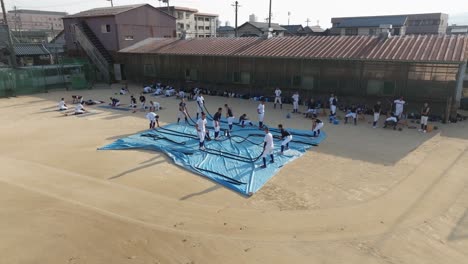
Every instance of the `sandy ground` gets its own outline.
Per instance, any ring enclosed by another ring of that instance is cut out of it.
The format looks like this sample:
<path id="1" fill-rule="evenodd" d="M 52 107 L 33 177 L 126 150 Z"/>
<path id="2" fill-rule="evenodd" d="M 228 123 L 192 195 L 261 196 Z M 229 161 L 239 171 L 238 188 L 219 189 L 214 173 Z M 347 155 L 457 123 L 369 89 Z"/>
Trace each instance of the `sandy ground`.
<path id="1" fill-rule="evenodd" d="M 61 96 L 71 102 L 71 95 L 80 94 L 88 98 L 105 100 L 118 90 L 114 88 L 73 92 L 62 91 L 0 100 L 0 263 L 191 263 L 468 263 L 468 122 L 448 125 L 437 125 L 441 128 L 433 133 L 422 134 L 413 129 L 405 129 L 401 132 L 379 128 L 374 130 L 366 121 L 354 125 L 326 125 L 327 140 L 301 158 L 286 166 L 253 197 L 247 198 L 175 166 L 169 159 L 158 153 L 137 150 L 125 151 L 99 151 L 95 149 L 122 137 L 146 129 L 147 123 L 143 112 L 135 113 L 90 107 L 93 114 L 79 117 L 64 116 L 54 109 Z M 285 105 L 282 111 L 267 103 L 266 122 L 270 124 L 282 123 L 289 127 L 308 129 L 311 122 L 298 114 L 287 120 L 285 115 L 292 105 Z M 256 103 L 252 101 L 206 96 L 207 105 L 211 112 L 226 102 L 232 105 L 237 116 L 244 112 L 255 120 Z M 163 123 L 174 122 L 177 116 L 177 101 L 173 98 L 153 98 L 165 108 L 159 112 Z M 127 97 L 121 96 L 123 103 L 129 104 Z M 189 102 L 189 108 L 194 109 L 194 102 Z"/>

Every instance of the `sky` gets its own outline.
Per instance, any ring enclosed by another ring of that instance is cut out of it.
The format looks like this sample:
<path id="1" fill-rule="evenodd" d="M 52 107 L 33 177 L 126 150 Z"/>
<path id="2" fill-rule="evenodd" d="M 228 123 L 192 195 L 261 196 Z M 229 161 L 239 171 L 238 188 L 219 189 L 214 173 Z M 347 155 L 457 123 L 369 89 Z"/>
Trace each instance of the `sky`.
<path id="1" fill-rule="evenodd" d="M 306 0 L 290 0 L 284 1 L 272 0 L 272 23 L 288 24 L 288 11 L 289 15 L 290 24 L 301 24 L 305 26 L 309 20 L 309 25 L 315 25 L 320 24 L 323 28 L 331 27 L 330 21 L 332 17 L 385 15 L 417 13 L 444 12 L 454 17 L 454 22 L 468 24 L 468 0 L 389 0 L 385 1 L 381 0 L 324 0 L 320 1 Z M 64 11 L 72 14 L 92 8 L 110 6 L 110 2 L 106 0 L 4 0 L 8 10 L 12 10 L 15 5 L 19 9 L 31 9 L 57 11 Z M 170 0 L 171 5 L 190 7 L 195 8 L 202 12 L 219 14 L 219 18 L 223 24 L 227 21 L 234 27 L 234 7 L 231 6 L 235 0 Z M 268 16 L 269 0 L 238 0 L 240 6 L 238 18 L 239 25 L 249 20 L 249 14 L 254 14 L 258 17 L 258 21 L 264 21 Z M 160 6 L 161 2 L 157 0 L 148 0 L 144 1 L 134 0 L 113 0 L 114 5 L 122 5 L 148 3 L 154 6 Z"/>

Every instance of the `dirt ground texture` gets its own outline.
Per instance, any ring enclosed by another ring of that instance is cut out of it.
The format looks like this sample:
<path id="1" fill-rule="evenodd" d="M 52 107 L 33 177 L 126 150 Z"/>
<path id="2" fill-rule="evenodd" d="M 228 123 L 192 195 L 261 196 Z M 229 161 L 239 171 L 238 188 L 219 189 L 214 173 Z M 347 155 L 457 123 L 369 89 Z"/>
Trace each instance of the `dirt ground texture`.
<path id="1" fill-rule="evenodd" d="M 118 91 L 118 86 L 81 91 L 56 91 L 45 94 L 0 99 L 0 263 L 13 264 L 54 263 L 135 263 L 150 264 L 180 263 L 184 264 L 203 263 L 409 263 L 468 263 L 468 121 L 446 125 L 436 124 L 440 129 L 426 134 L 407 128 L 400 131 L 372 127 L 367 121 L 359 121 L 357 126 L 325 123 L 326 140 L 299 159 L 287 165 L 252 197 L 244 197 L 209 180 L 182 169 L 161 153 L 139 150 L 117 151 L 100 151 L 96 149 L 120 138 L 147 129 L 148 123 L 144 112 L 118 111 L 95 106 L 87 107 L 92 113 L 84 116 L 65 116 L 56 110 L 59 99 L 64 96 L 71 107 L 72 95 L 81 94 L 85 99 L 106 100 Z M 265 121 L 271 125 L 283 124 L 287 127 L 310 129 L 312 121 L 294 113 L 289 120 L 286 115 L 293 105 L 284 105 L 281 111 L 267 102 Z M 207 106 L 211 113 L 226 103 L 231 105 L 236 116 L 246 112 L 255 122 L 257 101 L 205 96 Z M 161 124 L 176 122 L 178 101 L 173 97 L 146 97 L 160 103 L 163 108 L 159 113 Z M 187 104 L 191 113 L 195 113 L 195 103 L 191 101 Z M 119 96 L 124 104 L 129 105 L 129 96 Z M 132 86 L 131 90 L 135 96 L 139 96 L 139 88 Z"/>

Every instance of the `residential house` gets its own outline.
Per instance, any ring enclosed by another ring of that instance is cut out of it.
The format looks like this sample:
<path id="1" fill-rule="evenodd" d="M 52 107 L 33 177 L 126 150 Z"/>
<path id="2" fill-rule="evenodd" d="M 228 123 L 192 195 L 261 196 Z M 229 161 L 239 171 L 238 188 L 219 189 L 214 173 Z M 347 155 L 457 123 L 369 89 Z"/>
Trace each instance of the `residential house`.
<path id="1" fill-rule="evenodd" d="M 418 34 L 445 34 L 447 27 L 448 15 L 441 13 L 434 13 L 430 14 L 416 14 L 402 15 L 380 16 L 356 17 L 350 17 L 332 18 L 331 23 L 332 21 L 331 35 L 379 35 L 382 31 L 382 26 L 386 30 L 391 27 L 390 32 L 393 35 Z"/>
<path id="2" fill-rule="evenodd" d="M 269 24 L 265 22 L 246 22 L 237 28 L 239 38 L 240 37 L 258 37 L 266 35 L 269 31 Z M 271 27 L 273 36 L 284 36 L 286 29 L 280 26 L 279 24 L 275 23 L 271 23 Z"/>
<path id="3" fill-rule="evenodd" d="M 299 36 L 303 35 L 303 33 L 304 27 L 301 25 L 279 25 L 283 28 L 287 30 L 284 32 L 284 36 Z"/>
<path id="4" fill-rule="evenodd" d="M 230 26 L 222 26 L 217 29 L 217 37 L 235 37 L 235 28 Z"/>

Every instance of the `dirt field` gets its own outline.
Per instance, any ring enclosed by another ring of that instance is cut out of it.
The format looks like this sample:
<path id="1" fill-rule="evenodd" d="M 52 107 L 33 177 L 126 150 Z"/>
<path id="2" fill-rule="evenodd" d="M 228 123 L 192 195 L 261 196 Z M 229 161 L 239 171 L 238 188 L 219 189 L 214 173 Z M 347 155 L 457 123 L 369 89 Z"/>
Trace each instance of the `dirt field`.
<path id="1" fill-rule="evenodd" d="M 382 128 L 374 129 L 366 122 L 361 121 L 358 125 L 324 125 L 329 138 L 301 158 L 286 166 L 253 197 L 247 198 L 176 166 L 162 154 L 138 150 L 124 151 L 100 151 L 96 149 L 121 137 L 145 130 L 148 124 L 143 112 L 118 111 L 89 106 L 93 114 L 82 116 L 66 116 L 54 110 L 61 96 L 71 102 L 71 94 L 81 94 L 87 99 L 106 100 L 118 90 L 114 88 L 70 92 L 62 91 L 0 100 L 0 263 L 10 264 L 19 263 L 97 263 L 185 264 L 200 263 L 386 263 L 426 264 L 431 263 L 468 263 L 468 122 L 439 126 L 439 130 L 425 135 L 409 128 L 400 132 Z M 275 125 L 280 122 L 289 127 L 309 129 L 311 122 L 298 114 L 289 119 L 285 118 L 290 105 L 274 110 L 271 103 L 266 106 L 266 123 Z M 232 105 L 237 116 L 245 112 L 255 121 L 256 102 L 207 96 L 206 103 L 211 112 L 226 102 Z M 173 98 L 153 98 L 165 108 L 159 112 L 163 123 L 175 122 L 177 116 L 177 101 Z M 120 96 L 124 105 L 129 103 L 128 97 Z M 196 105 L 191 101 L 188 107 L 194 110 Z"/>

